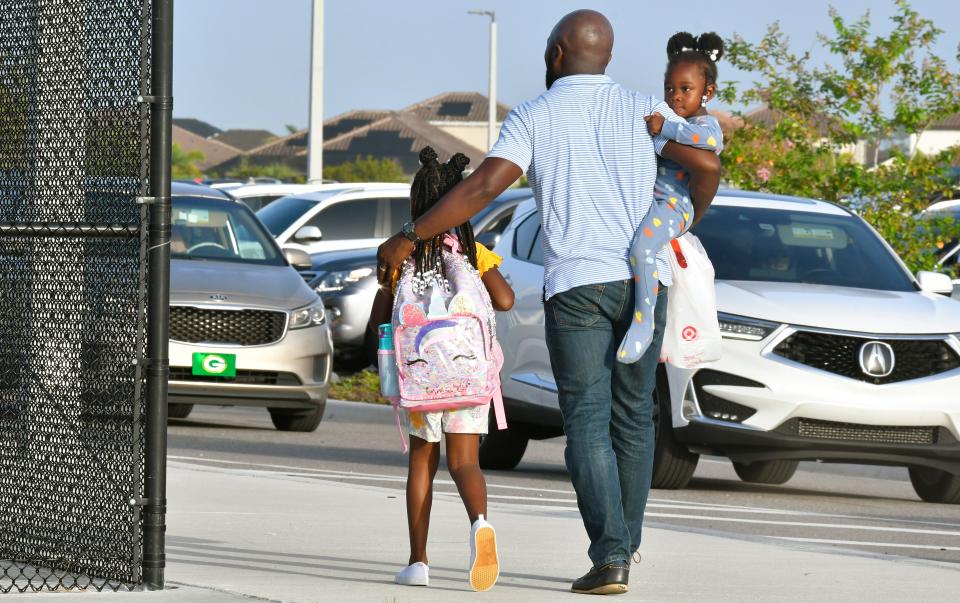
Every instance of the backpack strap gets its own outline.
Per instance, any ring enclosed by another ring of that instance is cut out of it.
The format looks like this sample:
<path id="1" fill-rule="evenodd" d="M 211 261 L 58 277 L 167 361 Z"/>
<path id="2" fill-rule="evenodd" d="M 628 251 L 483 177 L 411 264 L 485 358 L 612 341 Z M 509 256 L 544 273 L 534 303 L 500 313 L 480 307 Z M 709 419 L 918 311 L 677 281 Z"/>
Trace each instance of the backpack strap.
<path id="1" fill-rule="evenodd" d="M 400 413 L 399 398 L 397 401 L 393 401 L 392 405 L 395 417 L 397 427 L 400 437 L 402 450 L 405 455 L 408 452 L 408 448 L 406 435 L 403 429 L 400 417 Z"/>
<path id="2" fill-rule="evenodd" d="M 503 430 L 507 429 L 507 425 L 501 388 L 499 384 L 494 389 L 493 399 L 494 411 L 498 430 Z"/>

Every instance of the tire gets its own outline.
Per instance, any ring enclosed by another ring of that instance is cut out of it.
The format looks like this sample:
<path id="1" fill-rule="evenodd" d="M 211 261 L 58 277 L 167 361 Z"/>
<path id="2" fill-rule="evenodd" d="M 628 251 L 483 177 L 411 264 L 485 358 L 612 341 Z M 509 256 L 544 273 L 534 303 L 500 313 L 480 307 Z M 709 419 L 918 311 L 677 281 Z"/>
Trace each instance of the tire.
<path id="1" fill-rule="evenodd" d="M 320 425 L 325 409 L 325 403 L 313 409 L 307 410 L 269 409 L 272 422 L 277 430 L 281 431 L 300 432 L 313 432 Z"/>
<path id="2" fill-rule="evenodd" d="M 654 422 L 656 433 L 656 440 L 653 471 L 651 487 L 658 489 L 683 489 L 688 485 L 696 469 L 699 459 L 699 454 L 693 453 L 677 440 L 673 432 L 672 417 L 670 410 L 668 389 L 665 376 L 661 368 L 658 372 L 657 386 L 654 393 Z"/>
<path id="3" fill-rule="evenodd" d="M 924 467 L 909 467 L 909 474 L 914 490 L 923 501 L 928 502 L 948 504 L 960 504 L 960 477 L 940 470 Z"/>
<path id="4" fill-rule="evenodd" d="M 183 419 L 187 418 L 193 410 L 194 405 L 190 403 L 168 403 L 168 418 Z"/>
<path id="5" fill-rule="evenodd" d="M 800 461 L 790 460 L 774 460 L 770 461 L 761 461 L 750 463 L 733 462 L 733 466 L 737 474 L 743 482 L 774 485 L 784 484 L 792 478 L 798 467 Z"/>
<path id="6" fill-rule="evenodd" d="M 481 436 L 481 440 L 479 452 L 479 464 L 482 469 L 507 471 L 512 470 L 519 464 L 526 450 L 529 440 L 529 436 L 524 425 L 520 423 L 511 423 L 507 430 L 501 431 L 497 429 L 496 422 L 491 412 L 488 434 Z"/>

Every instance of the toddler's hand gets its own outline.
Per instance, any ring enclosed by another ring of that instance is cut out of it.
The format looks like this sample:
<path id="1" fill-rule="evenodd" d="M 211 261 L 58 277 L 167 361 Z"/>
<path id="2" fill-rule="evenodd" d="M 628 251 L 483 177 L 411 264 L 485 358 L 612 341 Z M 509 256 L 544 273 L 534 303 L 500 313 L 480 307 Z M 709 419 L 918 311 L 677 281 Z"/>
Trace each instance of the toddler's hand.
<path id="1" fill-rule="evenodd" d="M 643 117 L 646 123 L 647 123 L 648 131 L 651 136 L 660 135 L 665 119 L 660 113 L 653 113 L 652 115 Z"/>

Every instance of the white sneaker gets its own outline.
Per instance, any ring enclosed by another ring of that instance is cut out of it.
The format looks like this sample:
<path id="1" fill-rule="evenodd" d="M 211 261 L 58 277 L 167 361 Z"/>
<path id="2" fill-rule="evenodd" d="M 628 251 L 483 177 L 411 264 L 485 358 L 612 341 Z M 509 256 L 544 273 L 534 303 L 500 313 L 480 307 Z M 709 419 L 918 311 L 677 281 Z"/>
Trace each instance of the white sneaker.
<path id="1" fill-rule="evenodd" d="M 499 578 L 499 563 L 496 542 L 496 536 L 494 528 L 480 515 L 471 527 L 471 557 L 469 573 L 471 587 L 476 591 L 486 591 L 493 587 Z"/>
<path id="2" fill-rule="evenodd" d="M 421 562 L 415 562 L 402 570 L 396 574 L 395 581 L 397 584 L 415 586 L 429 586 L 429 567 L 425 564 Z"/>

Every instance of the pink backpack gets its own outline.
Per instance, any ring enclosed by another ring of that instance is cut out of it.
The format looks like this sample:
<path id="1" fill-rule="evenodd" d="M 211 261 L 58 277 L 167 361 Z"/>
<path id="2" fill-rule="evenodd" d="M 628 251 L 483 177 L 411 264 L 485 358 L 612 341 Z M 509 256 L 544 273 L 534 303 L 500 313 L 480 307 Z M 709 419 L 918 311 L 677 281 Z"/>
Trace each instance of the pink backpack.
<path id="1" fill-rule="evenodd" d="M 414 412 L 438 411 L 486 404 L 493 400 L 498 429 L 506 429 L 500 380 L 503 355 L 496 337 L 495 314 L 487 291 L 478 272 L 459 250 L 459 239 L 448 234 L 441 256 L 446 276 L 445 282 L 440 274 L 416 283 L 414 262 L 410 259 L 404 264 L 395 294 L 392 323 L 400 393 L 396 406 Z"/>

